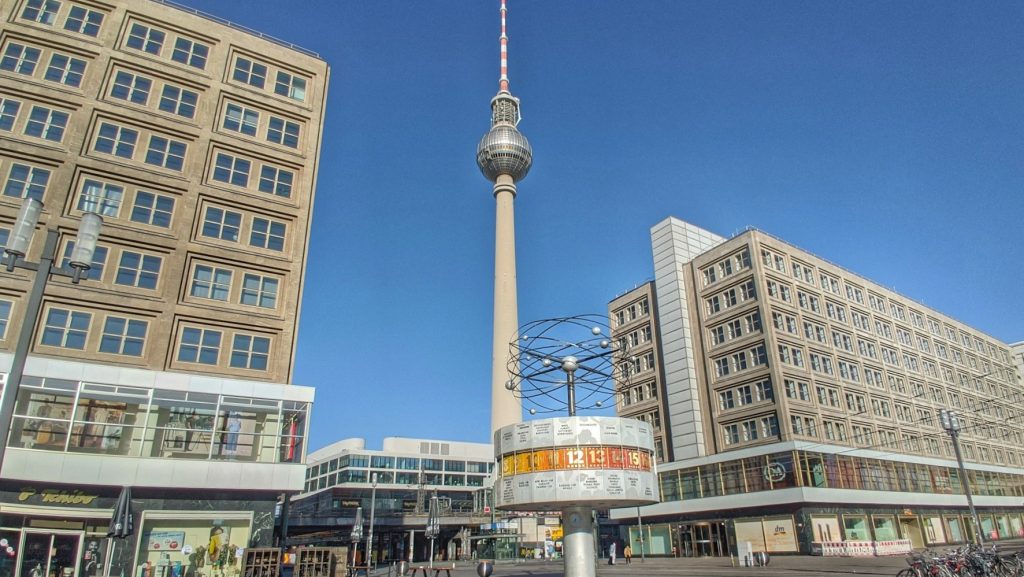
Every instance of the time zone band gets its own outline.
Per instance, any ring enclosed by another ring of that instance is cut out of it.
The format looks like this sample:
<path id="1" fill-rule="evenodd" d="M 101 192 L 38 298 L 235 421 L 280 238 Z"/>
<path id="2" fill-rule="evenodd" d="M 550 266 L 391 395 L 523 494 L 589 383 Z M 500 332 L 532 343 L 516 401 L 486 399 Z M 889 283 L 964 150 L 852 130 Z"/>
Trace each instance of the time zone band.
<path id="1" fill-rule="evenodd" d="M 601 469 L 650 471 L 652 467 L 652 453 L 646 449 L 616 446 L 585 446 L 583 447 L 563 447 L 529 450 L 510 453 L 501 456 L 501 474 L 505 477 L 536 472 L 581 469 Z"/>

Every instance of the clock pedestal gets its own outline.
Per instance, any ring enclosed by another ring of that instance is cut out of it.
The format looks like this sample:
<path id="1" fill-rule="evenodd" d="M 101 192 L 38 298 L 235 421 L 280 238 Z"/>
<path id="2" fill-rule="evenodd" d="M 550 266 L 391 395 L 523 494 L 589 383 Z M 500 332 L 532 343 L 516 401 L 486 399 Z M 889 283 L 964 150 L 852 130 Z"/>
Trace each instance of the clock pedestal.
<path id="1" fill-rule="evenodd" d="M 562 519 L 564 530 L 563 541 L 564 563 L 564 577 L 595 577 L 596 573 L 595 560 L 593 509 L 587 506 L 573 506 L 562 510 Z"/>
<path id="2" fill-rule="evenodd" d="M 653 453 L 653 433 L 648 423 L 633 419 L 599 416 L 591 417 L 571 416 L 535 420 L 506 426 L 495 432 L 495 455 L 500 465 L 495 486 L 495 501 L 498 509 L 508 511 L 560 511 L 563 525 L 564 577 L 596 577 L 596 558 L 593 510 L 643 506 L 658 503 L 658 484 Z"/>

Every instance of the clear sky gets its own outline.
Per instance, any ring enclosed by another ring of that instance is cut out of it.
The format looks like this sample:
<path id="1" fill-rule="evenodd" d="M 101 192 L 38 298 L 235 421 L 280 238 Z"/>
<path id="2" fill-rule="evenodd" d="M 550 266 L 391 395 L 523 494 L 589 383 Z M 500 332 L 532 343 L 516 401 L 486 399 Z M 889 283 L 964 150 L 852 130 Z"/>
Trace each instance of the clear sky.
<path id="1" fill-rule="evenodd" d="M 1015 1 L 859 1 L 509 0 L 510 90 L 522 100 L 521 128 L 534 148 L 534 168 L 520 184 L 516 208 L 519 321 L 606 311 L 608 300 L 653 276 L 648 229 L 671 214 L 726 237 L 753 225 L 1010 343 L 1024 339 L 1021 287 L 1024 271 L 1024 3 Z M 294 381 L 317 388 L 310 439 L 312 449 L 346 437 L 364 437 L 372 449 L 387 435 L 488 442 L 494 203 L 490 186 L 474 164 L 476 144 L 489 127 L 489 101 L 498 89 L 499 0 L 178 0 L 184 4 L 316 51 L 332 66 L 332 74 Z"/>

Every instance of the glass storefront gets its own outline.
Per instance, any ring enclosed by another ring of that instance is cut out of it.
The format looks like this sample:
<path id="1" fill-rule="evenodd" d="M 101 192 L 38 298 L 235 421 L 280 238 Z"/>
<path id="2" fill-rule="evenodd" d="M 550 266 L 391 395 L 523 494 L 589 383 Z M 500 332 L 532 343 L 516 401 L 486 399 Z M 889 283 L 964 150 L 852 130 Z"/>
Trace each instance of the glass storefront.
<path id="1" fill-rule="evenodd" d="M 81 453 L 184 459 L 236 460 L 266 463 L 301 462 L 309 404 L 300 402 L 89 383 L 60 379 L 25 376 L 19 388 L 9 447 Z"/>
<path id="2" fill-rule="evenodd" d="M 963 494 L 958 471 L 954 468 L 814 452 L 801 450 L 776 453 L 724 462 L 660 472 L 659 481 L 663 502 L 740 494 L 796 487 L 805 487 L 947 494 Z M 968 475 L 973 496 L 1024 496 L 1024 476 L 991 471 L 971 470 Z"/>
<path id="3" fill-rule="evenodd" d="M 180 514 L 159 512 L 144 515 L 133 570 L 130 574 L 135 577 L 237 577 L 241 571 L 241 550 L 248 546 L 251 530 L 251 515 L 232 513 L 206 514 L 181 518 Z"/>

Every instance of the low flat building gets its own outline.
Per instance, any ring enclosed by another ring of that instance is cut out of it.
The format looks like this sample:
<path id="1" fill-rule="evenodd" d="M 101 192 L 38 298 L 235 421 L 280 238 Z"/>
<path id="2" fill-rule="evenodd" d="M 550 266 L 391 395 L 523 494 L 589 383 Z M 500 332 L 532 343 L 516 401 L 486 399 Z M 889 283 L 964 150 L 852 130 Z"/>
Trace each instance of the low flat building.
<path id="1" fill-rule="evenodd" d="M 360 508 L 365 527 L 363 537 L 367 537 L 370 512 L 374 510 L 373 558 L 379 562 L 404 559 L 423 560 L 429 558 L 429 541 L 424 536 L 431 498 L 437 496 L 441 531 L 435 542 L 435 551 L 445 559 L 471 556 L 469 536 L 481 534 L 481 525 L 496 522 L 489 507 L 490 476 L 493 471 L 493 447 L 489 444 L 389 437 L 384 439 L 381 449 L 368 449 L 363 439 L 346 439 L 310 453 L 307 460 L 305 491 L 292 499 L 289 517 L 289 544 L 341 545 L 350 543 L 357 512 Z"/>

